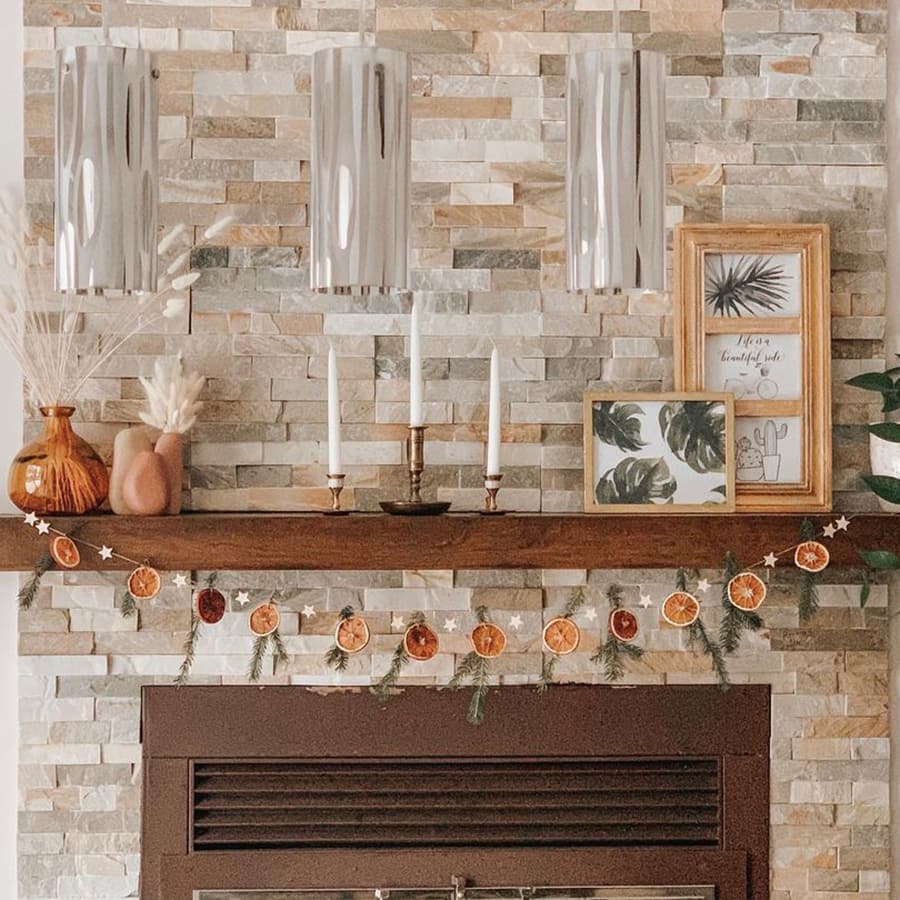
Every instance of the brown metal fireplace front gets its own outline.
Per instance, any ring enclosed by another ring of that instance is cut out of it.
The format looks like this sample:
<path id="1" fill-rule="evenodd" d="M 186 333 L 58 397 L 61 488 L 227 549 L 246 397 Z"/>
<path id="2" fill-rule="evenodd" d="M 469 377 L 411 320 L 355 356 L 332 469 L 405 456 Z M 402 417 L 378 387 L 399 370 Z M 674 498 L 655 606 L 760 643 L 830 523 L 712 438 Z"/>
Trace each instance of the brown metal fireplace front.
<path id="1" fill-rule="evenodd" d="M 744 685 L 723 693 L 713 686 L 556 686 L 543 698 L 523 686 L 491 691 L 487 721 L 477 728 L 465 723 L 462 697 L 446 690 L 413 687 L 385 703 L 362 691 L 321 692 L 297 687 L 146 687 L 143 696 L 143 833 L 141 887 L 142 900 L 355 900 L 378 895 L 395 900 L 477 900 L 591 898 L 598 900 L 761 900 L 768 896 L 769 689 Z"/>

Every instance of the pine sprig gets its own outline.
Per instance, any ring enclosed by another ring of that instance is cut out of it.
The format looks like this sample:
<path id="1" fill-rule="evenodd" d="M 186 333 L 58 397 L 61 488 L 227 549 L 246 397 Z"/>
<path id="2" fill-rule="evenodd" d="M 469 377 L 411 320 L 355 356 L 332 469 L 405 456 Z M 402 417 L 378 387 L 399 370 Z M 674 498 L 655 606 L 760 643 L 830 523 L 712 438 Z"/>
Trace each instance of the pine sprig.
<path id="1" fill-rule="evenodd" d="M 273 652 L 273 675 L 277 674 L 279 666 L 286 666 L 290 658 L 285 646 L 279 629 L 277 627 L 270 637 L 271 637 Z"/>
<path id="2" fill-rule="evenodd" d="M 682 592 L 687 592 L 687 572 L 685 568 L 681 567 L 676 571 L 676 590 Z"/>
<path id="3" fill-rule="evenodd" d="M 724 654 L 731 655 L 736 652 L 739 647 L 745 631 L 758 632 L 763 626 L 763 620 L 756 612 L 741 609 L 733 604 L 729 598 L 728 587 L 729 583 L 739 572 L 739 567 L 734 553 L 730 551 L 726 555 L 723 576 L 724 580 L 722 590 L 721 602 L 724 613 L 719 632 L 719 643 Z"/>
<path id="4" fill-rule="evenodd" d="M 486 605 L 481 605 L 475 608 L 475 615 L 478 623 L 486 623 L 490 621 L 488 609 Z"/>
<path id="5" fill-rule="evenodd" d="M 195 658 L 196 647 L 200 637 L 201 631 L 201 620 L 196 612 L 192 611 L 191 620 L 191 626 L 184 644 L 183 649 L 184 657 L 179 670 L 178 676 L 176 677 L 175 684 L 180 687 L 186 684 Z"/>
<path id="6" fill-rule="evenodd" d="M 250 682 L 255 683 L 259 681 L 262 675 L 263 665 L 267 649 L 270 641 L 271 635 L 260 635 L 255 638 L 251 655 L 248 676 Z"/>
<path id="7" fill-rule="evenodd" d="M 556 654 L 545 654 L 543 661 L 541 674 L 536 686 L 536 692 L 540 695 L 546 694 L 554 680 L 555 668 L 559 658 Z"/>
<path id="8" fill-rule="evenodd" d="M 379 698 L 384 699 L 390 697 L 396 685 L 403 668 L 411 660 L 405 648 L 404 640 L 402 638 L 393 652 L 390 666 L 383 676 L 371 689 Z"/>
<path id="9" fill-rule="evenodd" d="M 611 583 L 606 590 L 606 597 L 611 611 L 620 608 L 621 606 L 624 594 L 622 586 L 616 583 Z"/>
<path id="10" fill-rule="evenodd" d="M 800 622 L 807 622 L 816 615 L 819 607 L 819 601 L 817 589 L 817 574 L 804 571 L 801 580 L 799 599 L 798 604 Z M 801 524 L 800 534 L 803 541 L 815 541 L 819 535 L 819 530 L 815 523 L 809 518 L 804 518 Z"/>
<path id="11" fill-rule="evenodd" d="M 332 646 L 325 654 L 324 659 L 326 666 L 337 672 L 344 672 L 347 668 L 349 664 L 349 654 L 335 643 Z M 353 617 L 355 611 L 353 605 L 349 605 L 342 608 L 339 614 L 339 620 L 345 621 Z"/>
<path id="12" fill-rule="evenodd" d="M 579 612 L 584 605 L 587 599 L 585 588 L 580 586 L 572 592 L 564 608 L 563 615 L 564 618 L 572 618 Z"/>
<path id="13" fill-rule="evenodd" d="M 123 618 L 129 618 L 135 615 L 137 608 L 137 604 L 135 599 L 127 587 L 122 596 L 120 607 L 120 613 Z"/>
<path id="14" fill-rule="evenodd" d="M 453 676 L 448 684 L 449 688 L 456 690 L 460 689 L 466 681 L 470 681 L 474 689 L 467 712 L 467 721 L 473 725 L 479 725 L 483 720 L 486 708 L 489 672 L 488 661 L 471 650 L 459 663 Z M 478 621 L 487 621 L 480 617 Z M 482 607 L 478 609 L 484 609 L 486 614 L 486 608 Z"/>
<path id="15" fill-rule="evenodd" d="M 602 664 L 606 681 L 617 682 L 621 680 L 625 672 L 625 659 L 641 660 L 644 652 L 642 648 L 633 644 L 621 641 L 611 634 L 605 642 L 601 644 L 591 660 L 596 664 Z"/>
<path id="16" fill-rule="evenodd" d="M 700 617 L 689 627 L 689 647 L 693 649 L 698 647 L 711 661 L 716 674 L 719 687 L 723 691 L 727 691 L 731 685 L 724 656 L 721 648 L 718 643 L 710 637 Z"/>
<path id="17" fill-rule="evenodd" d="M 17 596 L 19 609 L 26 610 L 31 608 L 37 596 L 44 575 L 55 567 L 54 561 L 49 552 L 45 552 L 37 561 L 28 580 L 19 591 Z"/>

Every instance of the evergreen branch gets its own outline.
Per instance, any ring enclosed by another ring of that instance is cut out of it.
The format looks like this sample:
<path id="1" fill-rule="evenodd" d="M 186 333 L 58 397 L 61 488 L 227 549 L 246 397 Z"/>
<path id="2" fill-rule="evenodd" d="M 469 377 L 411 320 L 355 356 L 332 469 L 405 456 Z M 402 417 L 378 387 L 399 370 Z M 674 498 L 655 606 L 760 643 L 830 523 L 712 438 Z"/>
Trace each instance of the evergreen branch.
<path id="1" fill-rule="evenodd" d="M 489 618 L 488 609 L 485 605 L 480 605 L 474 610 L 478 623 L 485 623 L 489 622 Z"/>
<path id="2" fill-rule="evenodd" d="M 34 603 L 44 575 L 55 567 L 54 561 L 49 552 L 44 552 L 34 565 L 31 576 L 19 591 L 17 596 L 19 608 L 23 610 L 30 609 Z"/>
<path id="3" fill-rule="evenodd" d="M 479 656 L 474 651 L 470 651 L 458 664 L 455 673 L 448 684 L 448 688 L 458 691 L 466 680 L 471 681 L 474 691 L 467 711 L 467 720 L 470 724 L 477 725 L 483 721 L 487 701 L 489 671 L 488 660 Z M 478 609 L 487 611 L 484 606 Z"/>
<path id="4" fill-rule="evenodd" d="M 327 651 L 324 657 L 325 665 L 337 672 L 342 672 L 347 669 L 349 662 L 349 655 L 335 644 Z"/>
<path id="5" fill-rule="evenodd" d="M 580 586 L 573 591 L 564 609 L 563 618 L 572 618 L 578 613 L 585 603 L 587 598 L 584 587 Z"/>
<path id="6" fill-rule="evenodd" d="M 819 601 L 817 589 L 817 574 L 804 571 L 801 581 L 800 592 L 798 604 L 800 622 L 807 622 L 815 616 L 819 607 Z M 819 535 L 819 528 L 810 518 L 804 518 L 800 527 L 801 538 L 805 541 L 815 541 Z"/>
<path id="7" fill-rule="evenodd" d="M 680 567 L 676 573 L 676 590 L 683 592 L 687 592 L 687 573 L 684 567 Z"/>
<path id="8" fill-rule="evenodd" d="M 616 583 L 612 583 L 607 587 L 606 595 L 611 611 L 620 608 L 623 600 L 623 591 L 622 586 Z"/>
<path id="9" fill-rule="evenodd" d="M 729 583 L 739 572 L 739 567 L 733 552 L 729 551 L 726 555 L 723 576 L 724 580 L 723 584 L 721 602 L 724 613 L 719 632 L 719 643 L 725 655 L 732 655 L 739 648 L 744 631 L 758 632 L 763 626 L 763 619 L 754 611 L 743 610 L 736 606 L 730 601 L 728 590 Z"/>
<path id="10" fill-rule="evenodd" d="M 290 659 L 289 655 L 284 644 L 283 638 L 280 634 L 280 631 L 277 627 L 270 637 L 273 645 L 273 675 L 277 673 L 279 666 L 286 666 Z"/>
<path id="11" fill-rule="evenodd" d="M 603 666 L 604 676 L 608 682 L 619 682 L 625 674 L 625 658 L 637 661 L 643 657 L 644 649 L 631 643 L 621 641 L 613 635 L 609 635 L 605 643 L 601 643 L 596 652 L 591 658 L 591 662 Z"/>
<path id="12" fill-rule="evenodd" d="M 353 617 L 355 613 L 355 608 L 351 605 L 347 605 L 340 610 L 339 617 L 343 622 Z"/>
<path id="13" fill-rule="evenodd" d="M 393 654 L 390 666 L 383 676 L 371 689 L 380 699 L 387 699 L 395 688 L 403 667 L 411 660 L 405 648 L 405 637 L 398 642 Z"/>
<path id="14" fill-rule="evenodd" d="M 555 669 L 558 659 L 557 654 L 545 654 L 544 656 L 540 678 L 536 686 L 536 692 L 541 695 L 546 694 L 553 682 Z"/>
<path id="15" fill-rule="evenodd" d="M 123 618 L 129 618 L 136 614 L 137 608 L 137 604 L 134 597 L 127 588 L 123 594 L 120 606 L 120 612 Z"/>
<path id="16" fill-rule="evenodd" d="M 271 635 L 260 635 L 255 638 L 251 656 L 248 676 L 250 682 L 255 683 L 260 680 L 262 673 L 264 659 Z"/>
<path id="17" fill-rule="evenodd" d="M 180 687 L 186 684 L 192 667 L 194 662 L 196 648 L 201 632 L 201 621 L 198 615 L 192 609 L 191 622 L 191 626 L 183 647 L 184 658 L 181 664 L 178 675 L 175 680 L 175 684 Z"/>
<path id="18" fill-rule="evenodd" d="M 711 660 L 720 689 L 724 692 L 731 687 L 724 656 L 718 643 L 711 639 L 700 617 L 689 627 L 689 647 L 694 650 L 697 646 Z"/>

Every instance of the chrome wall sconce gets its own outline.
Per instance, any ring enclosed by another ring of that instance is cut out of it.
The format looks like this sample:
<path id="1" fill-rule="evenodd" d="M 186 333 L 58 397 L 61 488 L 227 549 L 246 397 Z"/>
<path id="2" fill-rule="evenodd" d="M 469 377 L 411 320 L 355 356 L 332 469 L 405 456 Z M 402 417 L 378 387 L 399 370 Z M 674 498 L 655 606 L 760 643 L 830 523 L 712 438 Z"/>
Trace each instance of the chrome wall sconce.
<path id="1" fill-rule="evenodd" d="M 570 54 L 567 60 L 567 219 L 567 286 L 570 291 L 632 290 L 661 291 L 666 288 L 665 221 L 665 58 L 662 54 L 621 49 L 600 49 Z"/>
<path id="2" fill-rule="evenodd" d="M 367 294 L 408 290 L 408 244 L 410 197 L 410 130 L 409 65 L 407 53 L 366 45 L 362 23 L 365 13 L 365 0 L 361 7 L 360 46 L 328 48 L 315 52 L 312 63 L 311 222 L 311 287 L 318 292 Z"/>
<path id="3" fill-rule="evenodd" d="M 56 208 L 55 219 L 56 289 L 62 292 L 97 293 L 109 290 L 127 293 L 154 292 L 157 287 L 158 124 L 158 74 L 152 53 L 139 49 L 102 45 L 64 48 L 56 56 Z"/>

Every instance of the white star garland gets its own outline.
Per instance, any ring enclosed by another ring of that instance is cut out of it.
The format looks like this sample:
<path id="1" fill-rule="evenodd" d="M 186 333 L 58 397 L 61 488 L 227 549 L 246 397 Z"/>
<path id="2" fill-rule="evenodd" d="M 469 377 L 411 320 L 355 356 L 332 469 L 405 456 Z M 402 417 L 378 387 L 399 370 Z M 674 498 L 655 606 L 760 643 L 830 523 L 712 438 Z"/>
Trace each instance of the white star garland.
<path id="1" fill-rule="evenodd" d="M 509 620 L 509 627 L 517 631 L 521 629 L 523 622 L 522 615 L 516 614 L 511 616 Z"/>
<path id="2" fill-rule="evenodd" d="M 458 623 L 456 618 L 445 618 L 443 628 L 444 626 L 444 630 L 450 633 L 454 632 L 458 627 Z"/>

